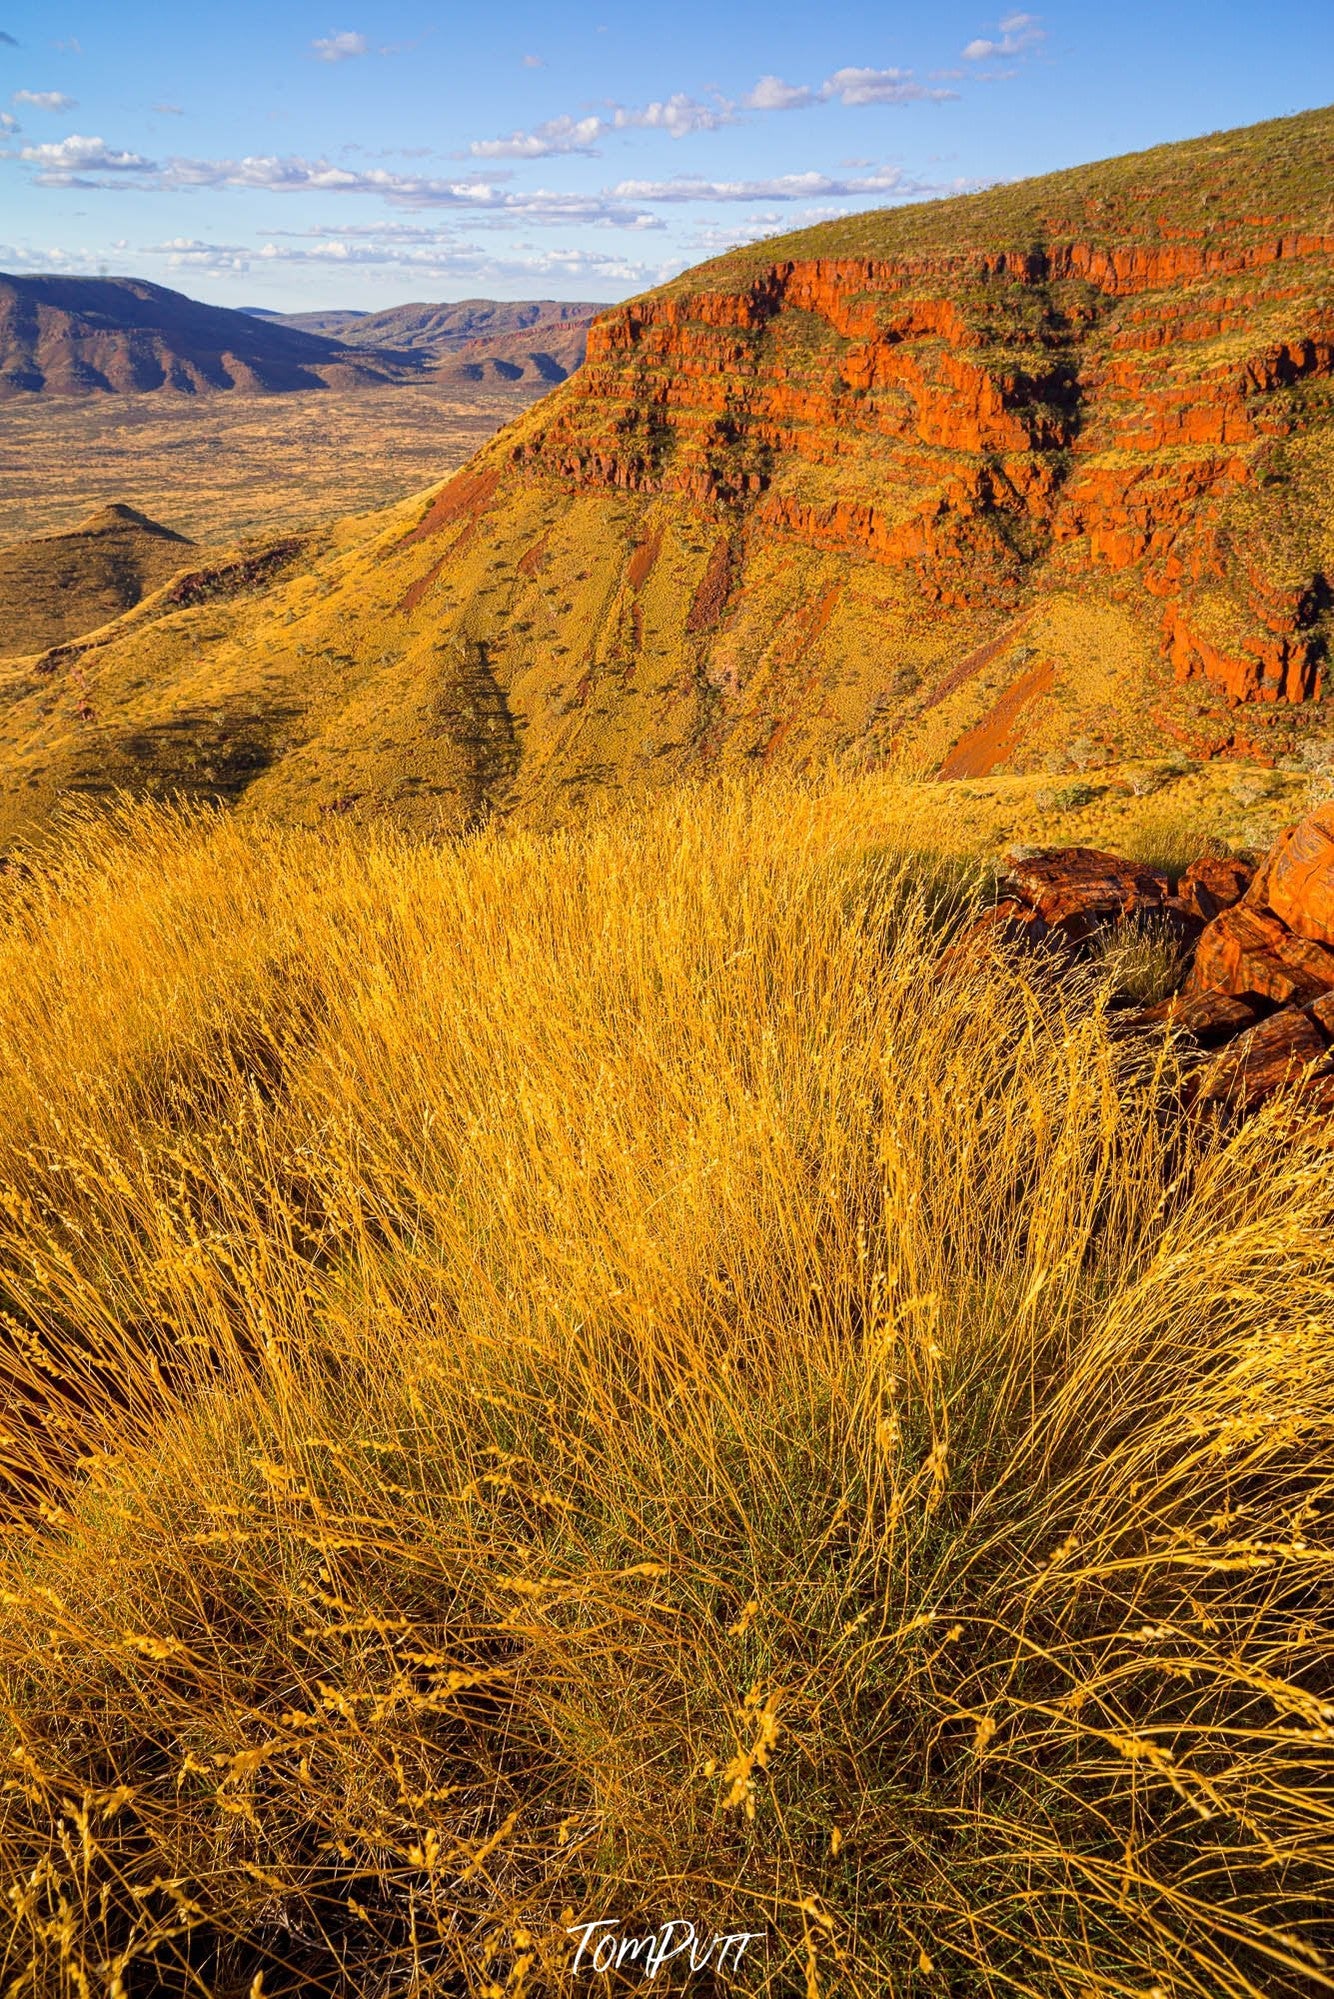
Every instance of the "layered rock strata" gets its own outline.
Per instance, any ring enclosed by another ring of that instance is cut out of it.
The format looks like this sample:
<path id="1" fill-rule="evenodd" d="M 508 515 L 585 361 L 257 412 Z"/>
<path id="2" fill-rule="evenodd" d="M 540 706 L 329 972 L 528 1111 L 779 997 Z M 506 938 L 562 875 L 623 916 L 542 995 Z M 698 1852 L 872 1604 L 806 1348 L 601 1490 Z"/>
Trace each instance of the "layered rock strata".
<path id="1" fill-rule="evenodd" d="M 1152 257 L 1065 243 L 1040 253 L 951 259 L 781 261 L 736 293 L 702 288 L 638 301 L 604 316 L 591 330 L 587 363 L 570 396 L 515 451 L 520 463 L 583 488 L 672 493 L 734 508 L 751 527 L 907 571 L 927 601 L 957 605 L 1013 603 L 1041 558 L 1065 544 L 1078 566 L 1134 572 L 1159 600 L 1162 653 L 1179 681 L 1202 675 L 1237 701 L 1301 702 L 1320 694 L 1330 586 L 1313 556 L 1289 578 L 1272 561 L 1279 510 L 1253 506 L 1274 474 L 1275 448 L 1327 414 L 1334 373 L 1334 320 L 1320 294 L 1330 274 L 1334 234 L 1285 238 L 1233 260 L 1191 244 Z M 1282 262 L 1282 286 L 1267 290 L 1261 274 Z"/>

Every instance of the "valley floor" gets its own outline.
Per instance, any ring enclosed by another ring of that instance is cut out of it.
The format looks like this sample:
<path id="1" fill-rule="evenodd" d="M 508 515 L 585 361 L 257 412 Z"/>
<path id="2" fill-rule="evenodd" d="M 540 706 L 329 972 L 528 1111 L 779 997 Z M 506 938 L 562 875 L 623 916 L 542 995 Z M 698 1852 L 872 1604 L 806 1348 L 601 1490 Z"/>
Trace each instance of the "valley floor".
<path id="1" fill-rule="evenodd" d="M 132 505 L 195 540 L 217 546 L 252 534 L 303 529 L 382 507 L 447 475 L 547 387 L 540 383 L 499 392 L 483 387 L 466 397 L 427 386 L 258 396 L 229 392 L 206 398 L 160 395 L 14 399 L 0 403 L 0 546 L 43 532 L 67 529 L 95 507 L 117 501 Z"/>

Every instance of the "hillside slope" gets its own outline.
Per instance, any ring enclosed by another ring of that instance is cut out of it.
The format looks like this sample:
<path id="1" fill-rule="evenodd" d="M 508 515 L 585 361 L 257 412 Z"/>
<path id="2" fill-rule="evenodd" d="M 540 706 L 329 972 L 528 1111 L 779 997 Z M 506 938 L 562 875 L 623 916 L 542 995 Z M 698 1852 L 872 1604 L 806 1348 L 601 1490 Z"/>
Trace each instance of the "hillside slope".
<path id="1" fill-rule="evenodd" d="M 586 319 L 534 325 L 531 329 L 479 336 L 441 357 L 432 370 L 432 379 L 461 388 L 472 383 L 544 383 L 551 386 L 564 381 L 584 363 L 592 316 Z"/>
<path id="2" fill-rule="evenodd" d="M 191 560 L 195 543 L 124 504 L 112 504 L 98 510 L 70 531 L 39 536 L 0 549 L 0 656 L 30 654 L 111 622 L 160 587 Z"/>
<path id="3" fill-rule="evenodd" d="M 258 752 L 246 804 L 304 820 L 331 809 L 439 827 L 500 807 L 550 820 L 600 788 L 652 787 L 701 766 L 893 756 L 952 777 L 1062 767 L 1181 748 L 1271 757 L 1330 727 L 1323 682 L 1334 568 L 1334 112 L 1323 110 L 967 198 L 845 220 L 724 258 L 597 319 L 581 372 L 506 429 L 444 487 L 371 523 L 347 524 L 267 591 L 157 615 L 150 604 L 80 657 L 85 717 L 78 725 L 62 659 L 14 673 L 0 713 L 10 827 L 39 819 L 59 790 L 199 784 L 196 716 L 246 735 Z"/>

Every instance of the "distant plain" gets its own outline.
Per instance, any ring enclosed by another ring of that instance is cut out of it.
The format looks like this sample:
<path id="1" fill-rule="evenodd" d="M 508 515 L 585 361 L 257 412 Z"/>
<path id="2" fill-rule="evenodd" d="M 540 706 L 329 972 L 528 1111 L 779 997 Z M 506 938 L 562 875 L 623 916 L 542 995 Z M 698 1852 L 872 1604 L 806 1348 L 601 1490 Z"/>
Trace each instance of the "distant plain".
<path id="1" fill-rule="evenodd" d="M 217 545 L 260 532 L 303 529 L 382 506 L 447 476 L 505 423 L 528 407 L 546 387 L 541 381 L 497 390 L 488 385 L 467 396 L 426 385 L 282 395 L 142 396 L 18 400 L 0 404 L 0 546 L 36 534 L 68 528 L 100 505 L 123 500 L 197 541 Z"/>

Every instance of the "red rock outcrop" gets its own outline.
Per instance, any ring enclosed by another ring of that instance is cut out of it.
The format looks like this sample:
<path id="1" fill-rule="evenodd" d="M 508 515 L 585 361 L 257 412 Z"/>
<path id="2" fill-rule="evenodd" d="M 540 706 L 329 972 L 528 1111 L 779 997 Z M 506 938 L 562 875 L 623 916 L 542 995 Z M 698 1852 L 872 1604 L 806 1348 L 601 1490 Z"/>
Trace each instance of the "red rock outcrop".
<path id="1" fill-rule="evenodd" d="M 1179 884 L 1177 893 L 1183 905 L 1203 923 L 1209 922 L 1221 912 L 1239 902 L 1249 889 L 1255 873 L 1255 863 L 1246 857 L 1209 855 L 1198 859 L 1189 866 Z"/>
<path id="2" fill-rule="evenodd" d="M 1052 849 L 1010 857 L 1002 895 L 944 956 L 942 967 L 960 967 L 980 948 L 1043 946 L 1078 959 L 1106 926 L 1126 921 L 1165 928 L 1179 944 L 1195 944 L 1189 972 L 1179 993 L 1129 1018 L 1131 1029 L 1171 1028 L 1211 1055 L 1188 1076 L 1187 1098 L 1198 1110 L 1213 1105 L 1249 1115 L 1279 1089 L 1299 1084 L 1302 1103 L 1324 1115 L 1334 1110 L 1334 805 L 1330 803 L 1284 834 L 1257 868 L 1245 857 L 1205 857 L 1192 864 L 1176 887 L 1161 873 L 1088 848 Z M 1216 912 L 1198 928 L 1210 904 Z"/>
<path id="3" fill-rule="evenodd" d="M 1224 687 L 1234 702 L 1286 700 L 1293 703 L 1318 698 L 1322 690 L 1321 661 L 1325 644 L 1322 636 L 1294 629 L 1285 635 L 1248 637 L 1237 651 L 1225 651 L 1191 629 L 1186 612 L 1176 603 L 1168 606 L 1163 619 L 1164 647 L 1178 682 L 1202 676 Z"/>
<path id="4" fill-rule="evenodd" d="M 1240 997 L 1265 999 L 1280 1004 L 1311 999 L 1334 985 L 1334 951 L 1296 936 L 1273 912 L 1243 902 L 1221 913 L 1206 928 L 1200 938 L 1187 991 L 1193 994 L 1214 991 Z"/>
<path id="5" fill-rule="evenodd" d="M 1243 898 L 1222 911 L 1204 930 L 1185 991 L 1185 1005 L 1241 1002 L 1267 1015 L 1233 1041 L 1202 1075 L 1197 1100 L 1253 1109 L 1283 1083 L 1310 1069 L 1303 1094 L 1323 1109 L 1334 1107 L 1334 1058 L 1324 1052 L 1334 1043 L 1334 804 L 1326 804 L 1282 836 L 1254 873 Z"/>
<path id="6" fill-rule="evenodd" d="M 1283 834 L 1253 875 L 1243 897 L 1221 911 L 1202 933 L 1187 988 L 1192 993 L 1214 992 L 1287 1004 L 1310 1002 L 1334 990 L 1334 804 L 1326 804 Z"/>
<path id="7" fill-rule="evenodd" d="M 1055 549 L 1071 564 L 1137 574 L 1145 591 L 1160 600 L 1162 656 L 1178 681 L 1205 678 L 1236 703 L 1306 703 L 1321 694 L 1330 588 L 1308 551 L 1301 575 L 1271 550 L 1266 452 L 1328 416 L 1330 399 L 1301 402 L 1334 381 L 1334 321 L 1328 301 L 1334 235 L 1249 214 L 1228 228 L 1157 225 L 1167 241 L 1112 244 L 1055 237 L 1034 248 L 925 249 L 888 256 L 782 256 L 732 275 L 724 264 L 604 314 L 591 328 L 586 366 L 545 422 L 514 447 L 518 466 L 578 487 L 678 494 L 695 504 L 731 511 L 752 537 L 779 536 L 873 561 L 909 576 L 927 602 L 960 609 L 1014 605 Z"/>
<path id="8" fill-rule="evenodd" d="M 1171 883 L 1164 873 L 1098 850 L 1077 847 L 1029 851 L 1007 857 L 1007 874 L 998 903 L 973 922 L 948 957 L 952 963 L 978 945 L 1021 943 L 1029 947 L 1045 944 L 1066 951 L 1086 945 L 1102 928 L 1128 918 L 1170 918 L 1172 912 Z"/>
<path id="9" fill-rule="evenodd" d="M 1022 898 L 1040 913 L 1049 931 L 1062 930 L 1071 942 L 1087 938 L 1099 923 L 1163 908 L 1170 893 L 1169 879 L 1163 872 L 1096 850 L 1077 847 L 1010 858 L 1010 875 Z"/>

